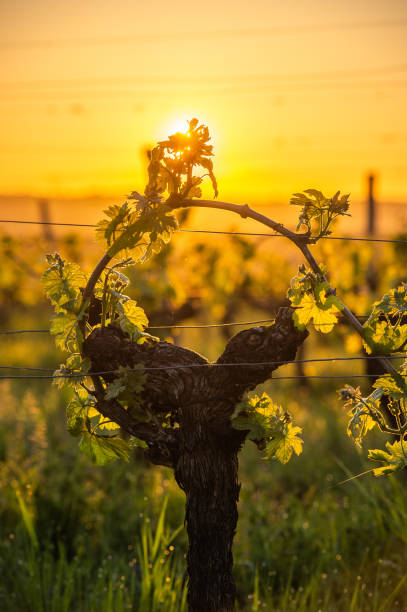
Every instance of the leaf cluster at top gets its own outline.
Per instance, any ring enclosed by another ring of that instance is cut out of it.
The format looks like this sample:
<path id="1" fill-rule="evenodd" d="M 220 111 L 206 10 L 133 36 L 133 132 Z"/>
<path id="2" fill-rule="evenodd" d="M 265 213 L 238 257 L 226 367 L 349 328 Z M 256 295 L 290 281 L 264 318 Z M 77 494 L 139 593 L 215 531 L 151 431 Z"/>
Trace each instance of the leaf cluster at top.
<path id="1" fill-rule="evenodd" d="M 146 194 L 168 192 L 170 201 L 178 201 L 184 199 L 199 198 L 202 194 L 200 186 L 204 176 L 193 176 L 194 167 L 200 167 L 204 169 L 212 182 L 215 198 L 218 194 L 217 183 L 213 171 L 213 163 L 211 159 L 213 155 L 213 146 L 209 144 L 210 138 L 208 127 L 200 124 L 196 118 L 188 122 L 188 129 L 186 133 L 175 133 L 159 143 L 150 153 L 149 182 L 146 189 Z"/>

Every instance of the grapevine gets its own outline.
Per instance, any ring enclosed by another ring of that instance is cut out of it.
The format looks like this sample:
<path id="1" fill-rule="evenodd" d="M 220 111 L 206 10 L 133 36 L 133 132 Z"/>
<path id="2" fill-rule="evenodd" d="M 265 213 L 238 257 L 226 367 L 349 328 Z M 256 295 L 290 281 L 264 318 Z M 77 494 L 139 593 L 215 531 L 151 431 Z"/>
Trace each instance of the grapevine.
<path id="1" fill-rule="evenodd" d="M 280 363 L 292 359 L 307 335 L 306 327 L 312 322 L 317 332 L 330 333 L 341 314 L 362 338 L 367 351 L 376 354 L 387 374 L 376 380 L 372 393 L 364 398 L 359 390 L 348 386 L 341 392 L 351 416 L 348 431 L 358 445 L 369 430 L 377 426 L 383 433 L 397 436 L 396 442 L 386 444 L 387 451 L 369 450 L 369 457 L 385 464 L 373 472 L 378 475 L 405 468 L 404 437 L 407 430 L 406 396 L 407 363 L 396 369 L 386 357 L 402 350 L 407 340 L 407 326 L 403 321 L 407 308 L 406 284 L 390 291 L 377 303 L 363 326 L 330 284 L 327 270 L 316 261 L 309 247 L 330 233 L 335 218 L 349 214 L 349 195 L 336 194 L 329 199 L 313 188 L 294 195 L 290 204 L 302 207 L 296 233 L 245 205 L 202 199 L 201 183 L 208 175 L 216 198 L 218 194 L 208 128 L 192 118 L 187 134 L 172 134 L 151 151 L 147 185 L 143 193 L 132 191 L 123 205 L 110 206 L 97 227 L 97 237 L 106 243 L 106 251 L 90 275 L 57 254 L 48 256 L 49 267 L 43 276 L 44 289 L 55 310 L 50 329 L 58 346 L 69 354 L 57 372 L 56 385 L 71 387 L 73 396 L 67 408 L 68 431 L 81 439 L 78 446 L 100 466 L 116 458 L 128 461 L 133 447 L 143 447 L 151 462 L 173 468 L 176 480 L 186 494 L 186 520 L 190 544 L 187 560 L 189 577 L 189 610 L 234 610 L 235 589 L 232 574 L 232 543 L 237 520 L 237 455 L 246 439 L 254 442 L 267 459 L 285 463 L 302 449 L 301 429 L 293 424 L 291 415 L 266 395 L 250 395 L 250 391 L 267 379 Z M 176 211 L 196 206 L 221 209 L 254 219 L 288 238 L 300 249 L 306 261 L 292 281 L 287 294 L 292 307 L 279 309 L 274 325 L 246 330 L 231 338 L 216 364 L 273 363 L 255 368 L 214 368 L 200 355 L 182 347 L 173 346 L 147 333 L 148 319 L 143 308 L 125 293 L 129 283 L 127 268 L 147 261 L 167 245 L 178 226 Z M 385 396 L 396 426 L 389 423 L 381 399 Z"/>

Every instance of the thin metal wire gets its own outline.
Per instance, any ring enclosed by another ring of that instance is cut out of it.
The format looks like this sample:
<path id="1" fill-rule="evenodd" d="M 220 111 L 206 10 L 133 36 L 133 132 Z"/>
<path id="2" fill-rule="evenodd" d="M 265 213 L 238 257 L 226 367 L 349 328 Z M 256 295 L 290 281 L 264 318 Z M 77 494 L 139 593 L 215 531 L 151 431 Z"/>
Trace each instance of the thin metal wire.
<path id="1" fill-rule="evenodd" d="M 233 235 L 245 236 L 260 237 L 282 237 L 287 238 L 289 237 L 276 233 L 274 234 L 268 233 L 235 232 L 229 231 L 201 230 L 187 229 L 178 229 L 179 232 L 212 234 Z M 372 242 L 387 243 L 398 243 L 407 244 L 407 240 L 400 239 L 382 239 L 367 237 L 352 237 L 342 236 L 338 237 L 328 236 L 324 236 L 319 239 L 326 240 L 337 240 L 360 241 Z"/>
<path id="2" fill-rule="evenodd" d="M 164 329 L 198 329 L 217 328 L 233 326 L 243 326 L 264 323 L 274 322 L 275 318 L 269 319 L 253 321 L 239 322 L 231 322 L 211 324 L 191 325 L 169 325 L 149 326 L 145 328 L 151 330 Z M 27 329 L 25 330 L 0 330 L 0 335 L 9 335 L 25 333 L 50 333 L 50 329 Z M 356 315 L 358 319 L 368 318 L 370 315 Z M 338 317 L 338 322 L 347 321 L 344 318 Z M 331 323 L 320 323 L 319 326 L 332 325 Z"/>
<path id="3" fill-rule="evenodd" d="M 8 220 L 0 219 L 0 223 L 4 223 L 27 224 L 44 225 L 61 226 L 84 227 L 89 227 L 94 228 L 97 226 L 93 224 L 84 224 L 57 222 L 34 221 L 18 220 Z"/>
<path id="4" fill-rule="evenodd" d="M 325 358 L 316 358 L 278 361 L 251 363 L 240 363 L 232 364 L 214 363 L 196 364 L 176 366 L 168 366 L 152 369 L 159 369 L 163 370 L 175 368 L 181 368 L 217 366 L 241 366 L 254 365 L 258 366 L 263 365 L 285 365 L 299 363 L 317 363 L 343 361 L 357 361 L 369 359 L 374 360 L 386 358 L 387 359 L 400 359 L 407 358 L 407 354 L 402 354 L 396 355 L 377 355 L 355 356 L 350 357 L 346 356 L 340 356 Z M 58 367 L 50 368 L 0 365 L 0 369 L 26 370 L 50 372 L 56 371 Z M 102 373 L 104 374 L 117 372 L 117 370 L 111 370 Z M 149 368 L 145 368 L 147 371 Z"/>
<path id="5" fill-rule="evenodd" d="M 349 379 L 372 378 L 378 378 L 377 374 L 362 374 L 358 375 L 350 374 L 352 375 L 341 374 L 339 375 L 303 375 L 276 377 L 271 378 L 272 381 L 277 380 L 315 379 Z M 25 376 L 13 375 L 0 376 L 0 380 L 11 379 L 9 380 L 22 379 L 26 380 L 33 379 L 39 380 L 43 379 L 76 378 L 84 378 L 93 375 L 102 375 L 111 373 L 116 371 L 108 371 L 106 372 L 98 372 L 89 374 L 73 375 L 44 375 L 40 376 L 32 375 Z M 176 369 L 179 367 L 197 367 L 198 363 L 193 366 L 168 366 L 164 368 L 144 368 L 143 371 L 160 370 Z M 234 365 L 239 366 L 243 365 L 247 366 L 262 365 L 265 364 L 252 364 L 248 363 L 248 364 L 206 364 L 211 366 L 219 366 Z"/>
<path id="6" fill-rule="evenodd" d="M 187 233 L 198 233 L 220 235 L 233 235 L 259 237 L 280 237 L 287 238 L 284 235 L 276 233 L 258 233 L 246 232 L 224 231 L 210 230 L 188 229 L 179 229 L 178 232 Z M 394 243 L 407 244 L 407 240 L 399 239 L 383 239 L 368 237 L 357 237 L 343 236 L 337 237 L 329 236 L 325 236 L 320 239 L 327 240 L 338 240 L 359 241 L 383 243 Z M 8 220 L 0 219 L 0 223 L 13 223 L 26 224 L 45 225 L 58 226 L 81 227 L 87 227 L 94 228 L 98 226 L 90 224 L 63 223 L 55 222 Z"/>
<path id="7" fill-rule="evenodd" d="M 172 328 L 181 329 L 192 329 L 209 328 L 213 328 L 233 326 L 239 326 L 252 325 L 261 323 L 265 323 L 274 322 L 276 318 L 270 319 L 260 320 L 248 322 L 231 322 L 212 324 L 190 325 L 171 325 L 147 326 L 146 329 L 154 330 L 155 329 L 174 329 Z"/>
<path id="8" fill-rule="evenodd" d="M 0 330 L 0 335 L 10 335 L 28 333 L 50 333 L 50 329 L 27 329 L 25 330 Z"/>

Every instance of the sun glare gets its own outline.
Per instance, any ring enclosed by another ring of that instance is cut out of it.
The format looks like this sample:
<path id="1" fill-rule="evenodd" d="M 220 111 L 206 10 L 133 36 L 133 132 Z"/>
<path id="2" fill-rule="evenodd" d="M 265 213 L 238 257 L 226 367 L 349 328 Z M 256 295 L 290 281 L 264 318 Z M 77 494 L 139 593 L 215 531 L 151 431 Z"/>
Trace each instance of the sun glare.
<path id="1" fill-rule="evenodd" d="M 167 123 L 164 131 L 167 136 L 178 132 L 183 133 L 187 133 L 188 129 L 188 120 L 192 119 L 192 116 L 187 118 L 175 118 L 171 120 Z"/>

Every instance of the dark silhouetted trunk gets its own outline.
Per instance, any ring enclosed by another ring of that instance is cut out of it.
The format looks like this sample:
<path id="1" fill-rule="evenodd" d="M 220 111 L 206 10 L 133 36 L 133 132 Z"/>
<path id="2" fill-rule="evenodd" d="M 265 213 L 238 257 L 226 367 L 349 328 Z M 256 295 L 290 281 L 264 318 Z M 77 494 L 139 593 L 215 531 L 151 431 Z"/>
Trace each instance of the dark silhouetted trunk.
<path id="1" fill-rule="evenodd" d="M 232 546 L 238 518 L 237 505 L 239 492 L 237 451 L 233 452 L 229 449 L 216 448 L 205 442 L 198 448 L 184 449 L 180 456 L 175 472 L 176 481 L 186 494 L 186 511 L 185 518 L 189 542 L 187 558 L 187 567 L 189 579 L 188 602 L 190 612 L 233 612 L 236 591 L 232 571 L 233 565 Z"/>
<path id="2" fill-rule="evenodd" d="M 283 362 L 295 359 L 296 351 L 308 334 L 294 327 L 291 308 L 281 308 L 274 324 L 244 330 L 231 338 L 216 363 L 212 364 L 196 352 L 164 342 L 146 342 L 140 345 L 131 341 L 125 333 L 115 325 L 95 329 L 85 341 L 83 347 L 84 355 L 90 358 L 93 372 L 110 372 L 101 376 L 94 374 L 96 406 L 100 413 L 119 424 L 125 431 L 144 440 L 148 447 L 146 455 L 153 463 L 173 468 L 176 480 L 186 495 L 186 512 L 185 519 L 189 540 L 187 560 L 189 577 L 188 602 L 190 612 L 230 612 L 234 610 L 235 586 L 232 574 L 232 545 L 238 517 L 237 504 L 239 493 L 237 454 L 245 439 L 247 432 L 233 429 L 231 420 L 236 404 L 241 401 L 245 393 L 271 377 L 272 373 Z M 105 384 L 113 382 L 120 366 L 134 367 L 144 365 L 146 378 L 141 397 L 152 418 L 147 422 L 140 422 L 132 415 L 131 404 L 127 410 L 115 399 L 106 399 L 102 379 Z M 175 427 L 162 427 L 157 416 L 170 413 Z"/>

